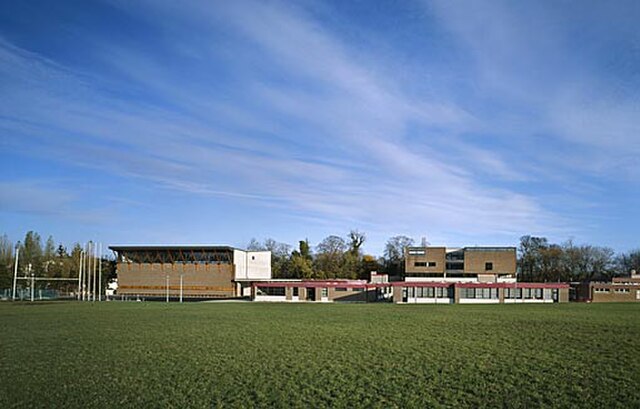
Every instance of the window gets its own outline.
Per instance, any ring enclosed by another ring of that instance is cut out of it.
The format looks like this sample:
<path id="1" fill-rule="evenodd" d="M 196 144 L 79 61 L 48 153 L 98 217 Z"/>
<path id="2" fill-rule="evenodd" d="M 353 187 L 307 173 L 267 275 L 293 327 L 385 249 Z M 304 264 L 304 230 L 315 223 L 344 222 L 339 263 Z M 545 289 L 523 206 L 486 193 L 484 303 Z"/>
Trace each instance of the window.
<path id="1" fill-rule="evenodd" d="M 478 299 L 494 299 L 498 298 L 498 289 L 494 288 L 479 288 L 475 289 L 475 298 Z"/>
<path id="2" fill-rule="evenodd" d="M 299 296 L 299 288 L 297 287 L 293 287 L 293 296 L 295 297 Z"/>
<path id="3" fill-rule="evenodd" d="M 414 262 L 414 267 L 426 267 L 427 265 L 427 263 L 425 262 Z"/>
<path id="4" fill-rule="evenodd" d="M 254 260 L 255 260 L 255 256 L 252 256 L 251 259 Z"/>
<path id="5" fill-rule="evenodd" d="M 609 291 L 609 289 L 605 288 L 594 288 L 594 292 L 597 293 L 608 293 Z"/>
<path id="6" fill-rule="evenodd" d="M 485 265 L 485 269 L 486 271 L 490 271 L 493 270 L 493 263 L 491 262 L 486 262 Z"/>
<path id="7" fill-rule="evenodd" d="M 438 263 L 434 262 L 428 262 L 428 267 L 436 267 L 436 264 Z"/>
<path id="8" fill-rule="evenodd" d="M 347 290 L 347 288 L 345 287 L 336 287 L 335 291 L 338 292 L 346 292 Z"/>
<path id="9" fill-rule="evenodd" d="M 426 254 L 425 250 L 413 249 L 411 250 L 409 250 L 408 253 L 410 255 L 424 255 Z"/>
<path id="10" fill-rule="evenodd" d="M 422 273 L 406 272 L 407 277 L 441 277 L 444 275 L 441 273 Z"/>
<path id="11" fill-rule="evenodd" d="M 447 298 L 449 297 L 448 288 L 440 287 L 438 288 L 436 288 L 436 297 L 439 298 Z"/>
<path id="12" fill-rule="evenodd" d="M 467 298 L 472 299 L 476 298 L 476 289 L 474 288 L 463 288 L 461 292 L 461 298 Z"/>
<path id="13" fill-rule="evenodd" d="M 628 288 L 616 288 L 615 291 L 617 293 L 628 293 L 630 292 Z"/>
<path id="14" fill-rule="evenodd" d="M 355 292 L 361 292 L 365 290 L 362 288 L 352 288 L 352 291 Z"/>
<path id="15" fill-rule="evenodd" d="M 321 297 L 325 297 L 324 298 L 328 297 L 328 289 L 326 288 L 322 288 L 321 291 Z"/>
<path id="16" fill-rule="evenodd" d="M 258 287 L 257 290 L 257 295 L 278 296 L 284 296 L 285 294 L 285 287 Z"/>

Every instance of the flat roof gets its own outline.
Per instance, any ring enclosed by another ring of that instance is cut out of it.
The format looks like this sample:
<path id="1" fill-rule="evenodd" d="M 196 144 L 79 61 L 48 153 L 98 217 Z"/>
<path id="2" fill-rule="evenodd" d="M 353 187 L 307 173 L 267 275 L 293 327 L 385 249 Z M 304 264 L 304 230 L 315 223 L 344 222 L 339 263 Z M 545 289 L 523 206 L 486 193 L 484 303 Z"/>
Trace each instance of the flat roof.
<path id="1" fill-rule="evenodd" d="M 129 250 L 238 250 L 245 251 L 247 250 L 240 249 L 225 245 L 113 245 L 108 248 L 114 251 Z"/>

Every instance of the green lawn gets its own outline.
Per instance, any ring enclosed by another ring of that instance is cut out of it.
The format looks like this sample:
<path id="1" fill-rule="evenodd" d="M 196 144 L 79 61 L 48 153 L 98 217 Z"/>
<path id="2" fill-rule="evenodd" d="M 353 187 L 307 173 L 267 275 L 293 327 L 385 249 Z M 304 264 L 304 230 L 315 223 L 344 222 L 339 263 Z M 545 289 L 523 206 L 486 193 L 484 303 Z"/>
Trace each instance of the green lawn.
<path id="1" fill-rule="evenodd" d="M 19 407 L 338 407 L 603 407 L 640 407 L 640 304 L 621 304 L 403 306 L 384 304 L 320 305 L 304 304 L 216 304 L 110 303 L 95 304 L 67 303 L 16 304 L 0 303 L 0 408 Z"/>

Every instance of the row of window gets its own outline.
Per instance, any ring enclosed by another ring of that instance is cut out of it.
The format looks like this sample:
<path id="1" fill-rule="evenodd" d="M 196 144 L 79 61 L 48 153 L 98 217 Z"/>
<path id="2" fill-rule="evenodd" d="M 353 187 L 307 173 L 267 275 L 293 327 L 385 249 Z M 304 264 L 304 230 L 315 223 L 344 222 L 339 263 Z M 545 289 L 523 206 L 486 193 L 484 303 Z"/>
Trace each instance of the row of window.
<path id="1" fill-rule="evenodd" d="M 286 292 L 286 287 L 257 287 L 257 295 L 280 296 L 285 296 Z M 350 290 L 354 292 L 361 292 L 365 290 L 362 288 L 356 288 L 336 287 L 335 292 L 345 292 Z M 292 296 L 296 297 L 299 296 L 299 287 L 292 287 Z M 321 297 L 328 297 L 328 288 L 324 287 L 321 290 Z"/>
<path id="2" fill-rule="evenodd" d="M 434 262 L 430 261 L 428 262 L 414 262 L 414 267 L 436 267 L 438 262 Z M 485 271 L 492 271 L 493 269 L 493 262 L 486 262 L 485 265 Z"/>
<path id="3" fill-rule="evenodd" d="M 414 262 L 414 266 L 417 267 L 436 267 L 437 263 L 435 262 Z"/>
<path id="4" fill-rule="evenodd" d="M 473 299 L 498 299 L 498 288 L 461 288 L 460 298 Z"/>
<path id="5" fill-rule="evenodd" d="M 408 287 L 410 288 L 405 288 L 406 294 L 409 298 L 453 298 L 453 289 L 446 287 Z"/>
<path id="6" fill-rule="evenodd" d="M 631 291 L 627 288 L 617 288 L 613 289 L 605 288 L 594 288 L 594 292 L 597 293 L 608 293 L 612 292 L 624 294 L 622 293 L 628 293 Z"/>

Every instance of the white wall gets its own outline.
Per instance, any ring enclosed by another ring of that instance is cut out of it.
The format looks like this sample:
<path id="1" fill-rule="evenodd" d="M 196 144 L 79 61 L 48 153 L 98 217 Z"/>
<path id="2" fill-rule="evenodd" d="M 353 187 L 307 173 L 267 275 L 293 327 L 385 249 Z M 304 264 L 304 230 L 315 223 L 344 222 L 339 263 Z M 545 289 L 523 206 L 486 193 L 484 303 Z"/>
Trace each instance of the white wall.
<path id="1" fill-rule="evenodd" d="M 282 296 L 262 295 L 256 295 L 255 297 L 255 301 L 268 302 L 286 302 L 286 296 Z"/>
<path id="2" fill-rule="evenodd" d="M 256 279 L 268 280 L 271 279 L 271 251 L 246 251 L 234 249 L 235 279 L 247 279 L 251 280 Z"/>
<path id="3" fill-rule="evenodd" d="M 407 300 L 406 304 L 449 304 L 453 303 L 453 299 L 451 298 L 422 298 L 408 297 Z"/>
<path id="4" fill-rule="evenodd" d="M 234 249 L 233 261 L 235 266 L 235 279 L 242 279 L 246 278 L 247 273 L 246 262 L 246 252 L 241 250 Z"/>
<path id="5" fill-rule="evenodd" d="M 458 277 L 460 278 L 452 277 L 411 277 L 408 273 L 405 277 L 405 282 L 479 282 L 475 277 Z"/>
<path id="6" fill-rule="evenodd" d="M 500 302 L 499 299 L 470 299 L 460 298 L 459 303 L 460 304 L 497 304 Z"/>

